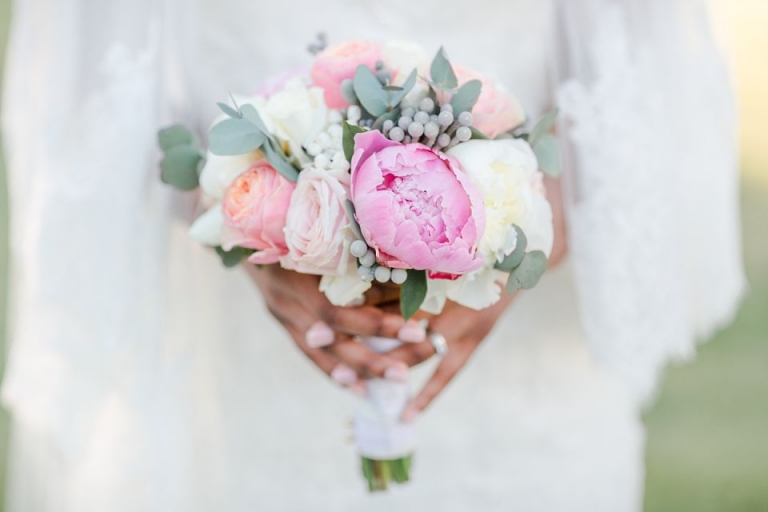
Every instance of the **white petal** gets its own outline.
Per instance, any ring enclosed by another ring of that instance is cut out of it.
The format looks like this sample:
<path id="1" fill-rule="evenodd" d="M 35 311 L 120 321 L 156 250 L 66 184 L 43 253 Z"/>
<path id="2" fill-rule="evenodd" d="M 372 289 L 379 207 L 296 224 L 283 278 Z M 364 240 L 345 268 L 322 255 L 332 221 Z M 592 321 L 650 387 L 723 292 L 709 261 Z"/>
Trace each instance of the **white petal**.
<path id="1" fill-rule="evenodd" d="M 356 273 L 337 276 L 322 276 L 319 288 L 326 296 L 331 303 L 337 306 L 347 306 L 356 302 L 367 290 L 371 288 L 371 283 L 363 282 Z"/>
<path id="2" fill-rule="evenodd" d="M 221 204 L 218 203 L 197 218 L 189 230 L 189 235 L 194 239 L 205 245 L 214 247 L 221 245 L 221 234 L 224 223 L 224 219 Z"/>
<path id="3" fill-rule="evenodd" d="M 501 288 L 498 282 L 499 272 L 490 267 L 486 267 L 474 273 L 465 275 L 452 282 L 447 294 L 449 299 L 471 309 L 480 310 L 487 308 L 498 302 L 501 296 Z"/>

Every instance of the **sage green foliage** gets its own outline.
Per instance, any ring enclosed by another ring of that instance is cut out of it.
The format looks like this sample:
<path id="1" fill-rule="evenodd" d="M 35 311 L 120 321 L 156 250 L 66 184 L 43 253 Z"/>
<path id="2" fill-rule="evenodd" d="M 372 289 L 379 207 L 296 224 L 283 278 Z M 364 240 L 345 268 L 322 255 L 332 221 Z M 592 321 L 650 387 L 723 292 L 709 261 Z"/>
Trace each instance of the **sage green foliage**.
<path id="1" fill-rule="evenodd" d="M 209 150 L 214 154 L 226 156 L 242 155 L 261 148 L 272 167 L 287 179 L 293 182 L 297 182 L 299 171 L 290 161 L 277 140 L 273 137 L 260 117 L 257 110 L 253 105 L 247 104 L 240 107 L 235 104 L 234 108 L 223 103 L 218 103 L 219 108 L 230 117 L 213 126 L 209 132 Z"/>
<path id="2" fill-rule="evenodd" d="M 160 164 L 162 181 L 177 188 L 187 191 L 197 188 L 199 184 L 199 175 L 204 159 L 197 140 L 193 133 L 180 125 L 174 125 L 158 131 L 158 144 L 164 152 L 164 156 Z"/>
<path id="3" fill-rule="evenodd" d="M 537 158 L 540 170 L 551 177 L 559 177 L 562 171 L 560 151 L 557 139 L 550 133 L 554 126 L 559 110 L 555 108 L 546 113 L 538 122 L 530 133 L 525 137 L 532 148 Z"/>
<path id="4" fill-rule="evenodd" d="M 507 293 L 512 294 L 519 290 L 527 290 L 532 288 L 536 285 L 547 268 L 548 260 L 545 254 L 541 251 L 532 251 L 525 254 L 520 264 L 510 272 L 506 288 Z"/>
<path id="5" fill-rule="evenodd" d="M 430 71 L 431 80 L 438 87 L 445 90 L 454 90 L 458 85 L 458 81 L 456 75 L 443 47 L 441 47 L 438 51 L 431 64 Z"/>
<path id="6" fill-rule="evenodd" d="M 343 130 L 342 135 L 342 144 L 344 153 L 347 160 L 351 163 L 354 152 L 354 136 L 365 131 L 365 129 L 355 125 L 353 125 L 345 121 L 342 126 Z"/>
<path id="7" fill-rule="evenodd" d="M 231 268 L 239 265 L 241 261 L 255 252 L 254 250 L 240 247 L 236 247 L 229 251 L 225 251 L 222 247 L 216 247 L 215 250 L 220 257 L 223 265 L 227 268 Z"/>
<path id="8" fill-rule="evenodd" d="M 527 245 L 527 238 L 522 229 L 515 225 L 512 227 L 515 229 L 517 236 L 515 249 L 510 254 L 506 256 L 504 260 L 495 264 L 495 268 L 502 271 L 511 272 L 521 264 L 524 258 Z"/>
<path id="9" fill-rule="evenodd" d="M 344 205 L 350 222 L 349 226 L 353 231 L 356 236 L 358 240 L 364 240 L 360 227 L 356 219 L 355 213 L 355 209 L 354 205 L 350 199 L 346 199 Z"/>
<path id="10" fill-rule="evenodd" d="M 401 287 L 400 306 L 402 315 L 407 321 L 416 313 L 426 297 L 427 291 L 427 278 L 426 271 L 422 270 L 407 269 L 407 279 Z"/>
<path id="11" fill-rule="evenodd" d="M 384 86 L 370 68 L 362 64 L 357 67 L 353 82 L 354 91 L 360 103 L 365 110 L 373 116 L 377 117 L 387 112 L 389 105 L 390 95 L 388 91 L 384 89 Z"/>
<path id="12" fill-rule="evenodd" d="M 480 96 L 482 88 L 482 82 L 478 80 L 470 80 L 462 85 L 455 94 L 451 97 L 451 105 L 456 113 L 467 111 L 471 111 Z"/>

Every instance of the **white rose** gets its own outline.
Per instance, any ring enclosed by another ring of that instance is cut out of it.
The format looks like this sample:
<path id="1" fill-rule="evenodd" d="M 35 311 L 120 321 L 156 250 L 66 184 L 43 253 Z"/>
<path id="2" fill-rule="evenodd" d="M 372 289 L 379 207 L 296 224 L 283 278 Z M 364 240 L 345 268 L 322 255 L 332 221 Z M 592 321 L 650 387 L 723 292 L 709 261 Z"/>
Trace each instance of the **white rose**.
<path id="1" fill-rule="evenodd" d="M 224 218 L 222 210 L 222 206 L 219 201 L 211 207 L 194 222 L 189 230 L 189 234 L 192 238 L 205 245 L 215 247 L 221 245 L 221 235 L 224 224 Z"/>
<path id="2" fill-rule="evenodd" d="M 307 87 L 301 78 L 297 77 L 287 81 L 282 89 L 274 94 L 269 99 L 257 98 L 252 102 L 259 112 L 267 128 L 281 141 L 287 142 L 293 155 L 303 162 L 310 161 L 301 148 L 316 140 L 317 136 L 327 127 L 328 109 L 324 100 L 324 91 L 318 87 Z"/>
<path id="3" fill-rule="evenodd" d="M 459 161 L 461 167 L 483 194 L 486 214 L 486 224 L 484 233 L 479 242 L 479 251 L 489 261 L 501 261 L 515 249 L 516 238 L 512 224 L 520 227 L 528 240 L 527 251 L 540 250 L 549 256 L 553 242 L 552 210 L 547 200 L 536 158 L 530 146 L 524 140 L 510 139 L 494 140 L 472 140 L 456 146 L 447 152 Z"/>
<path id="4" fill-rule="evenodd" d="M 346 187 L 337 176 L 325 170 L 309 168 L 300 173 L 295 189 L 292 194 L 284 228 L 285 238 L 288 254 L 282 261 L 283 266 L 303 273 L 323 275 L 341 275 L 346 274 L 350 259 L 349 246 L 353 239 L 348 232 L 349 219 L 345 207 L 347 196 Z"/>

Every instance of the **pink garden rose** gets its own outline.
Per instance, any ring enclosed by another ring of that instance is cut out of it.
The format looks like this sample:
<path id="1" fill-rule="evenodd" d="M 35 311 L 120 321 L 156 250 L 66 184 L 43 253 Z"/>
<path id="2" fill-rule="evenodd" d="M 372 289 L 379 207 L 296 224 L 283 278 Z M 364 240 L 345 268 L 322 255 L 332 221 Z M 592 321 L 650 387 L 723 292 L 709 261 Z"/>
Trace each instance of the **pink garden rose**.
<path id="1" fill-rule="evenodd" d="M 517 98 L 505 90 L 501 84 L 489 77 L 468 69 L 456 66 L 455 70 L 459 84 L 463 84 L 471 80 L 476 79 L 482 82 L 481 94 L 472 110 L 473 120 L 473 126 L 486 135 L 492 138 L 519 126 L 525 121 L 525 114 Z"/>
<path id="2" fill-rule="evenodd" d="M 376 250 L 378 260 L 389 267 L 424 269 L 447 274 L 463 274 L 482 267 L 484 261 L 476 252 L 478 241 L 484 230 L 485 218 L 482 196 L 451 157 L 418 143 L 404 145 L 388 140 L 379 131 L 369 131 L 356 135 L 354 155 L 352 159 L 351 196 L 363 236 L 369 245 Z"/>
<path id="3" fill-rule="evenodd" d="M 233 247 L 238 246 L 258 250 L 247 261 L 258 264 L 266 264 L 275 263 L 288 252 L 283 233 L 286 216 L 292 193 L 296 186 L 277 172 L 266 160 L 259 160 L 246 171 L 237 177 L 227 190 L 223 201 L 224 225 L 222 236 L 222 248 L 230 251 Z"/>
<path id="4" fill-rule="evenodd" d="M 344 204 L 347 198 L 347 185 L 343 184 L 340 178 L 348 183 L 349 176 L 347 172 L 339 173 L 314 168 L 310 168 L 301 172 L 289 207 L 284 231 L 288 254 L 282 261 L 283 266 L 303 273 L 323 275 L 340 275 L 345 274 L 350 257 L 348 249 L 350 242 L 345 232 L 350 222 Z"/>
<path id="5" fill-rule="evenodd" d="M 373 69 L 377 61 L 381 59 L 381 52 L 380 45 L 369 41 L 349 41 L 326 49 L 316 56 L 311 71 L 312 84 L 323 89 L 326 104 L 330 108 L 337 109 L 346 108 L 348 104 L 341 94 L 341 83 L 347 79 L 352 79 L 355 75 L 356 69 L 361 63 Z"/>

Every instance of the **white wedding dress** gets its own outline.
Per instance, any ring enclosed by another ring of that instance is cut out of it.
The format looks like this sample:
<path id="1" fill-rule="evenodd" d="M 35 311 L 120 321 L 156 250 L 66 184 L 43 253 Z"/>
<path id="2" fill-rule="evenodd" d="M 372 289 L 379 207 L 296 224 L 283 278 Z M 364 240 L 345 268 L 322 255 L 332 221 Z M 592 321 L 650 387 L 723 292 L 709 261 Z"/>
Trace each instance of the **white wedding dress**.
<path id="1" fill-rule="evenodd" d="M 12 214 L 11 348 L 2 396 L 14 419 L 7 491 L 8 512 L 332 511 L 377 510 L 635 512 L 642 510 L 644 439 L 640 413 L 666 360 L 691 355 L 696 341 L 730 318 L 743 288 L 737 218 L 733 108 L 726 75 L 710 36 L 703 2 L 660 0 L 435 0 L 217 1 L 135 0 L 32 0 L 15 5 L 3 110 Z M 263 308 L 257 292 L 241 270 L 224 271 L 214 255 L 186 237 L 194 213 L 193 200 L 159 183 L 154 133 L 159 126 L 182 120 L 203 132 L 229 91 L 249 92 L 266 76 L 310 63 L 304 47 L 322 30 L 335 42 L 351 38 L 412 39 L 435 51 L 443 43 L 454 61 L 495 74 L 520 97 L 532 117 L 557 102 L 565 112 L 560 128 L 566 150 L 570 259 L 517 301 L 465 369 L 421 419 L 413 482 L 383 495 L 366 495 L 346 422 L 355 402 L 307 362 Z"/>

